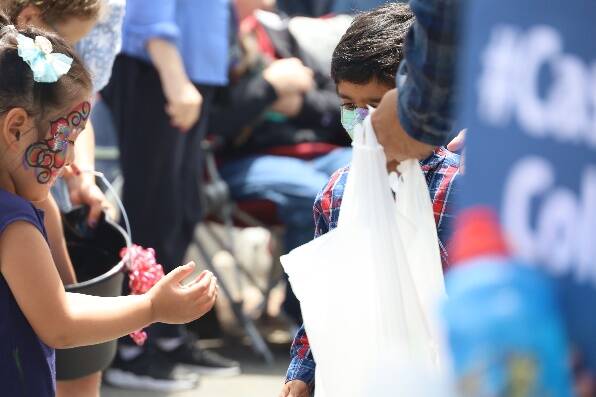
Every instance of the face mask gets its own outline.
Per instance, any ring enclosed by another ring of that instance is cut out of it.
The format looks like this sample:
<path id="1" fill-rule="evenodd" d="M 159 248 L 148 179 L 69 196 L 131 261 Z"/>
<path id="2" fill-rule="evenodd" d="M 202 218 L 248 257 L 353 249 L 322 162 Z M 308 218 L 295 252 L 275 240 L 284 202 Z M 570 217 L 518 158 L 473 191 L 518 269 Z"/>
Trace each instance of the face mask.
<path id="1" fill-rule="evenodd" d="M 342 125 L 352 140 L 354 135 L 354 130 L 357 125 L 362 123 L 369 114 L 369 108 L 362 108 L 348 109 L 342 106 L 341 109 L 341 121 Z"/>

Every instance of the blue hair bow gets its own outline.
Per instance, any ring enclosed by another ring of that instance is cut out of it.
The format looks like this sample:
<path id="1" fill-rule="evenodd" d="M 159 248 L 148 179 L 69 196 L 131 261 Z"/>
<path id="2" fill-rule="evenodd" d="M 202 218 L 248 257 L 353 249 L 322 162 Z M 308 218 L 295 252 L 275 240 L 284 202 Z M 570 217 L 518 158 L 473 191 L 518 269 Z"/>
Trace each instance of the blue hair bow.
<path id="1" fill-rule="evenodd" d="M 72 65 L 73 59 L 61 53 L 53 53 L 53 47 L 51 42 L 44 36 L 36 36 L 34 40 L 21 34 L 17 34 L 18 48 L 18 54 L 30 67 L 33 72 L 34 81 L 42 83 L 55 83 L 61 77 L 68 73 Z"/>

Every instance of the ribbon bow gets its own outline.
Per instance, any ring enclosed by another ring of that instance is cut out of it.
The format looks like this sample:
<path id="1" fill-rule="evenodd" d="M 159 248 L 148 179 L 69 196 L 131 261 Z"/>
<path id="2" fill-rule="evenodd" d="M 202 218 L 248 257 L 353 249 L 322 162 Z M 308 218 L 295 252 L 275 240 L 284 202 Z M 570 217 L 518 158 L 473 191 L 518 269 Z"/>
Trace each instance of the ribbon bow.
<path id="1" fill-rule="evenodd" d="M 19 33 L 17 37 L 18 45 L 18 54 L 30 67 L 33 72 L 34 81 L 42 83 L 55 83 L 61 77 L 68 73 L 72 65 L 73 59 L 61 53 L 53 53 L 53 47 L 51 42 L 44 36 L 36 36 L 34 40 Z"/>

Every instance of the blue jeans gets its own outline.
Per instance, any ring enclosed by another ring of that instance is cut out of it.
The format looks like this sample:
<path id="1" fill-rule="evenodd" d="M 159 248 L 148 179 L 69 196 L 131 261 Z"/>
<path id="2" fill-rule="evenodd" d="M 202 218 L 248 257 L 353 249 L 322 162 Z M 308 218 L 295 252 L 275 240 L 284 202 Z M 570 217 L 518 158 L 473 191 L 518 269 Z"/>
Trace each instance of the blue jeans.
<path id="1" fill-rule="evenodd" d="M 318 157 L 310 161 L 287 157 L 268 155 L 257 155 L 240 158 L 226 162 L 220 169 L 220 173 L 229 186 L 234 199 L 240 201 L 244 199 L 266 199 L 276 204 L 279 218 L 286 227 L 284 239 L 285 249 L 289 251 L 313 239 L 314 231 L 314 225 L 312 212 L 314 200 L 334 172 L 350 163 L 352 152 L 351 148 L 339 148 L 323 156 Z M 284 310 L 300 324 L 301 320 L 299 305 L 292 291 L 288 288 L 284 305 Z"/>
<path id="2" fill-rule="evenodd" d="M 338 169 L 348 165 L 351 159 L 351 148 L 339 148 L 326 155 L 318 157 L 310 161 L 289 157 L 269 155 L 257 155 L 244 157 L 226 162 L 220 169 L 220 173 L 229 186 L 234 199 L 240 201 L 244 199 L 264 199 L 276 203 L 279 218 L 287 228 L 285 235 L 285 249 L 289 251 L 311 240 L 314 233 L 314 227 L 312 214 L 313 204 L 317 195 L 327 183 L 331 175 Z"/>

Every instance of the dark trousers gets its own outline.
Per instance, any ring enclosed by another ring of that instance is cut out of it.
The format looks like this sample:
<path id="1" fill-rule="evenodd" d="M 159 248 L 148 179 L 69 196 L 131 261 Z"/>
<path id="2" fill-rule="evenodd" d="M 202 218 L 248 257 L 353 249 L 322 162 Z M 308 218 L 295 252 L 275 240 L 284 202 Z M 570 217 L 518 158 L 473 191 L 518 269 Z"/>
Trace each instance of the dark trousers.
<path id="1" fill-rule="evenodd" d="M 192 240 L 196 224 L 202 219 L 199 192 L 202 174 L 201 140 L 205 134 L 207 120 L 215 89 L 209 86 L 197 86 L 204 99 L 200 122 L 185 134 L 170 125 L 170 117 L 165 113 L 166 101 L 157 70 L 149 63 L 121 54 L 115 62 L 111 81 L 101 94 L 111 111 L 118 135 L 121 167 L 124 179 L 123 202 L 130 220 L 133 242 L 147 248 L 154 248 L 158 262 L 162 264 L 166 272 L 182 264 L 186 251 Z M 150 331 L 153 335 L 160 334 L 177 334 L 172 327 L 163 326 Z"/>
<path id="2" fill-rule="evenodd" d="M 170 118 L 165 112 L 166 101 L 156 69 L 147 63 L 121 54 L 115 62 L 111 83 L 101 93 L 111 111 L 118 134 L 121 166 L 124 178 L 123 201 L 130 219 L 133 241 L 145 247 L 155 248 L 158 261 L 168 271 L 180 265 L 193 236 L 194 228 L 201 218 L 199 192 L 202 170 L 201 140 L 204 136 L 207 124 L 207 118 L 214 91 L 213 87 L 197 86 L 204 98 L 200 122 L 185 135 L 170 125 Z"/>

